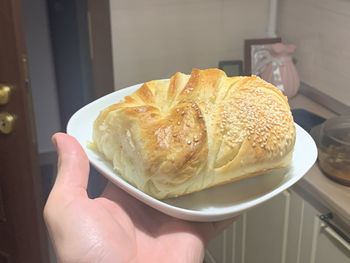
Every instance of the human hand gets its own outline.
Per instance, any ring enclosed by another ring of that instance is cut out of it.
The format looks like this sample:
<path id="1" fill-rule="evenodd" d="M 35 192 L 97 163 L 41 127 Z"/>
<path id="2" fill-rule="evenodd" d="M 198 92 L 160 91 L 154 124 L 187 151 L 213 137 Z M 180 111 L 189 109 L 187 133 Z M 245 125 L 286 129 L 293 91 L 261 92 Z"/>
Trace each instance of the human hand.
<path id="1" fill-rule="evenodd" d="M 232 222 L 232 220 L 210 223 L 199 223 L 189 222 L 170 217 L 146 205 L 132 197 L 112 184 L 108 184 L 102 196 L 94 199 L 89 198 L 86 191 L 89 171 L 89 162 L 83 150 L 77 141 L 73 137 L 59 132 L 53 136 L 59 156 L 57 177 L 44 209 L 44 216 L 48 231 L 53 244 L 58 262 L 104 262 L 179 262 L 183 263 L 190 262 L 203 262 L 204 249 L 207 242 Z"/>

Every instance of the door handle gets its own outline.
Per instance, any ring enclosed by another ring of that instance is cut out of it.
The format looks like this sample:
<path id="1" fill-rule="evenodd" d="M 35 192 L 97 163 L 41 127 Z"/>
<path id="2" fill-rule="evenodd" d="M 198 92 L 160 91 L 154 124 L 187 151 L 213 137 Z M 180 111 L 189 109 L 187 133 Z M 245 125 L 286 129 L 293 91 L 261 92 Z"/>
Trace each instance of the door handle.
<path id="1" fill-rule="evenodd" d="M 332 213 L 326 213 L 328 214 L 323 214 L 319 216 L 320 220 L 322 221 L 321 223 L 321 227 L 331 236 L 341 244 L 349 251 L 350 251 L 350 236 L 342 229 L 335 224 L 332 220 L 333 216 Z"/>
<path id="2" fill-rule="evenodd" d="M 0 84 L 0 105 L 4 105 L 8 103 L 10 98 L 11 92 L 12 94 L 12 88 L 13 90 L 12 86 L 3 84 Z"/>
<path id="3" fill-rule="evenodd" d="M 16 117 L 13 115 L 9 113 L 5 112 L 1 113 L 0 114 L 0 132 L 4 134 L 9 134 L 13 131 Z"/>

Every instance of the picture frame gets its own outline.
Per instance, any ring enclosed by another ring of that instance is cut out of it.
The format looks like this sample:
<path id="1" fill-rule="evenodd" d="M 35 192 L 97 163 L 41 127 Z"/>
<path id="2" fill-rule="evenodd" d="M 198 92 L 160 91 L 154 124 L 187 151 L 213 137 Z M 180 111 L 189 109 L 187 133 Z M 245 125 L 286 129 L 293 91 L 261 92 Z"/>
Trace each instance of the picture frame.
<path id="1" fill-rule="evenodd" d="M 219 69 L 223 70 L 226 74 L 229 77 L 238 76 L 242 76 L 243 74 L 243 61 L 241 60 L 226 60 L 224 61 L 219 61 Z"/>
<path id="2" fill-rule="evenodd" d="M 268 38 L 252 39 L 248 39 L 244 41 L 244 73 L 246 76 L 250 76 L 252 73 L 252 47 L 258 46 L 262 46 L 270 44 L 278 43 L 282 42 L 282 39 L 279 37 L 275 37 L 277 38 Z"/>

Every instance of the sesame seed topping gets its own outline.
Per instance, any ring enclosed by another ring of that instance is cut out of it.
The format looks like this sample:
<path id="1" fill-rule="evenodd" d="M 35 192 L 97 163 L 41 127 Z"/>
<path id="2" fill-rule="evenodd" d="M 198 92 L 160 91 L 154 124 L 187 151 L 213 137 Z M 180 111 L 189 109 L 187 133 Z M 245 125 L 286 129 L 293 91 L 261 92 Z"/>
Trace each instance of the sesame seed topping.
<path id="1" fill-rule="evenodd" d="M 240 144 L 246 139 L 252 142 L 253 147 L 258 146 L 265 150 L 271 150 L 276 153 L 282 146 L 281 141 L 289 144 L 293 141 L 291 136 L 286 136 L 289 132 L 290 125 L 292 122 L 292 117 L 289 110 L 284 101 L 277 100 L 275 95 L 263 88 L 256 86 L 256 80 L 249 86 L 245 84 L 243 92 L 233 92 L 227 95 L 224 102 L 220 107 L 221 121 L 218 125 L 218 128 L 227 143 L 233 147 L 238 144 Z M 253 93 L 258 94 L 252 97 Z"/>

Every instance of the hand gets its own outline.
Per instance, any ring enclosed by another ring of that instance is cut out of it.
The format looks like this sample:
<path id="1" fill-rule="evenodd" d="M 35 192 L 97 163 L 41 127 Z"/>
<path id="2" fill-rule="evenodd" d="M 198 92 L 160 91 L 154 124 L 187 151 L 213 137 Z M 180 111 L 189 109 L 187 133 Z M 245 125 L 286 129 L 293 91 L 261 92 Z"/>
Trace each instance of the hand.
<path id="1" fill-rule="evenodd" d="M 203 262 L 205 244 L 215 235 L 232 222 L 233 220 L 215 223 L 200 223 L 188 222 L 170 217 L 140 202 L 112 184 L 108 184 L 101 197 L 93 199 L 89 198 L 86 191 L 89 171 L 89 162 L 83 150 L 74 138 L 62 133 L 53 135 L 53 141 L 56 145 L 59 157 L 58 164 L 58 174 L 53 188 L 50 194 L 44 210 L 44 218 L 59 262 L 107 262 Z"/>

